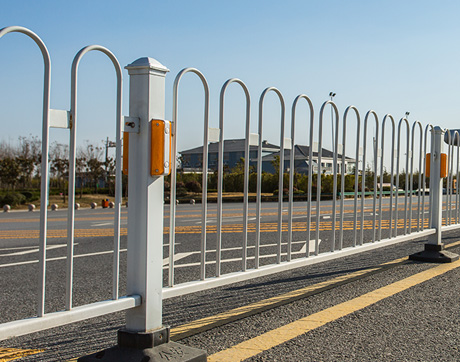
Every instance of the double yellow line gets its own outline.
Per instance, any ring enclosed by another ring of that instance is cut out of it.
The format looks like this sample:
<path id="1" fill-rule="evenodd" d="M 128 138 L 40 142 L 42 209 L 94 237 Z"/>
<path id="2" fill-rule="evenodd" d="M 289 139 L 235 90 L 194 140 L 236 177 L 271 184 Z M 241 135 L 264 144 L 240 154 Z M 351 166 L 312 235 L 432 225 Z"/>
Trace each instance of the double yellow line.
<path id="1" fill-rule="evenodd" d="M 0 239 L 33 239 L 39 237 L 39 230 L 0 230 Z M 98 228 L 96 229 L 75 229 L 75 237 L 102 237 L 113 236 L 114 232 L 113 228 Z M 176 226 L 176 234 L 200 234 L 202 229 L 201 225 L 195 225 L 191 226 Z M 222 227 L 222 233 L 243 233 L 243 225 L 239 224 L 224 224 Z M 63 238 L 67 237 L 67 229 L 48 229 L 47 238 Z M 278 231 L 278 223 L 262 223 L 261 233 Z M 348 230 L 361 229 L 361 224 L 359 220 L 355 226 L 354 221 L 345 221 L 343 224 L 343 229 Z M 293 231 L 298 232 L 306 231 L 306 222 L 293 222 Z M 321 221 L 319 227 L 319 231 L 328 231 L 332 230 L 332 221 Z M 363 225 L 363 230 L 369 230 L 380 227 L 377 220 L 374 226 L 372 220 L 366 220 Z M 217 225 L 206 225 L 207 233 L 213 234 L 217 232 Z M 399 219 L 397 225 L 398 229 L 404 228 L 405 225 L 408 226 L 408 220 Z M 256 223 L 248 223 L 248 232 L 252 233 L 256 231 Z M 389 220 L 383 220 L 381 225 L 382 229 L 388 229 L 390 225 Z M 127 228 L 120 228 L 120 235 L 127 235 Z M 288 230 L 288 224 L 284 222 L 282 228 L 283 233 Z M 316 222 L 311 222 L 311 229 L 313 232 L 316 228 Z M 417 227 L 417 219 L 412 219 L 412 226 Z M 164 227 L 164 234 L 169 234 L 169 227 Z M 336 230 L 340 229 L 340 223 L 336 222 Z M 428 227 L 428 220 L 425 220 L 424 227 Z"/>

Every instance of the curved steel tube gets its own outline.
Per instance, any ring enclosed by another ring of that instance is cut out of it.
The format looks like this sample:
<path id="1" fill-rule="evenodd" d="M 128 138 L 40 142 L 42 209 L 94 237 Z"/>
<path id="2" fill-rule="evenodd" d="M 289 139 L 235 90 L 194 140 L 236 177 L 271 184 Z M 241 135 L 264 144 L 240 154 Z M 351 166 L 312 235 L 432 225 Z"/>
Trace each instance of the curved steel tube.
<path id="1" fill-rule="evenodd" d="M 448 155 L 447 159 L 450 166 L 448 165 L 447 183 L 446 192 L 447 196 L 446 211 L 446 225 L 451 225 L 452 209 L 452 203 L 451 205 L 452 197 L 452 188 L 453 176 L 452 172 L 453 168 L 453 158 L 454 146 L 452 143 L 452 135 L 450 131 L 451 130 L 447 130 L 448 140 Z"/>
<path id="2" fill-rule="evenodd" d="M 261 194 L 262 160 L 262 142 L 263 108 L 263 104 L 266 94 L 272 91 L 272 92 L 276 93 L 280 101 L 281 109 L 281 115 L 280 156 L 278 198 L 278 227 L 277 250 L 277 255 L 276 260 L 277 264 L 281 263 L 281 252 L 282 230 L 282 216 L 283 194 L 284 155 L 284 139 L 285 117 L 285 104 L 284 99 L 280 91 L 274 87 L 269 87 L 264 90 L 261 95 L 259 101 L 259 141 L 257 167 L 257 195 L 256 216 L 257 220 L 256 231 L 255 262 L 255 268 L 259 268 L 260 226 L 260 220 Z"/>
<path id="3" fill-rule="evenodd" d="M 456 188 L 455 186 L 456 200 L 455 204 L 456 206 L 456 210 L 455 223 L 459 223 L 459 173 L 460 153 L 460 134 L 456 130 L 454 134 L 454 139 L 457 140 L 457 159 L 456 166 L 457 164 L 456 181 Z"/>
<path id="4" fill-rule="evenodd" d="M 365 193 L 365 180 L 366 174 L 365 170 L 366 166 L 366 161 L 367 133 L 367 127 L 368 119 L 371 114 L 374 116 L 375 124 L 376 128 L 375 133 L 375 143 L 373 143 L 374 158 L 373 161 L 374 170 L 373 201 L 373 222 L 372 226 L 373 232 L 373 237 L 372 242 L 376 242 L 376 231 L 375 227 L 376 223 L 376 207 L 377 185 L 377 179 L 378 147 L 379 125 L 378 117 L 375 111 L 371 110 L 366 113 L 364 122 L 363 147 L 364 150 L 363 155 L 362 185 L 361 189 L 362 193 L 361 206 L 361 224 L 360 245 L 364 244 L 363 243 L 364 235 L 364 226 Z"/>
<path id="5" fill-rule="evenodd" d="M 424 157 L 425 161 L 423 167 L 424 167 L 422 181 L 423 186 L 422 201 L 422 217 L 421 228 L 422 232 L 424 229 L 425 209 L 425 205 L 426 183 L 426 167 L 427 145 L 427 137 L 429 126 L 433 131 L 433 127 L 430 123 L 425 127 L 424 136 Z M 431 201 L 431 194 L 430 192 L 429 201 L 429 205 Z M 430 219 L 430 226 L 431 224 L 431 217 Z"/>
<path id="6" fill-rule="evenodd" d="M 389 239 L 393 238 L 392 237 L 393 209 L 393 190 L 394 170 L 395 132 L 395 122 L 393 117 L 390 113 L 384 116 L 382 123 L 382 133 L 381 137 L 382 153 L 380 169 L 380 184 L 379 207 L 380 221 L 379 225 L 378 240 L 383 240 L 381 235 L 382 231 L 382 207 L 383 187 L 384 165 L 384 159 L 385 151 L 384 153 L 385 139 L 385 126 L 387 119 L 391 120 L 392 127 L 391 156 L 390 188 L 389 219 Z"/>
<path id="7" fill-rule="evenodd" d="M 209 87 L 205 77 L 200 71 L 194 68 L 186 68 L 179 72 L 175 79 L 173 89 L 173 138 L 171 152 L 172 155 L 171 160 L 171 183 L 170 212 L 169 256 L 169 280 L 168 284 L 170 287 L 174 285 L 174 261 L 175 239 L 176 193 L 176 172 L 177 136 L 178 108 L 178 88 L 181 78 L 188 73 L 193 73 L 197 75 L 201 81 L 204 88 L 205 96 L 204 119 L 203 161 L 202 164 L 203 169 L 202 186 L 202 213 L 201 250 L 200 279 L 205 280 L 206 235 L 207 203 L 207 185 L 208 149 L 209 111 Z"/>
<path id="8" fill-rule="evenodd" d="M 348 113 L 351 109 L 355 112 L 357 123 L 357 137 L 355 153 L 356 160 L 355 173 L 354 207 L 354 233 L 353 246 L 356 246 L 357 232 L 357 192 L 358 194 L 359 156 L 360 134 L 361 120 L 359 112 L 357 108 L 353 106 L 348 106 L 344 114 L 343 121 L 343 137 L 342 142 L 343 146 L 342 155 L 341 189 L 340 216 L 340 229 L 339 250 L 341 250 L 343 246 L 343 233 L 344 211 L 345 174 L 346 172 L 345 166 L 346 156 L 345 158 L 346 144 L 346 134 Z M 333 230 L 335 230 L 335 202 L 333 203 Z M 334 177 L 334 201 L 335 201 L 336 189 L 336 177 Z M 336 143 L 335 151 L 337 150 L 336 154 L 338 154 L 338 146 Z M 335 164 L 337 164 L 337 160 L 335 155 Z M 361 222 L 361 232 L 363 227 Z M 364 206 L 361 214 L 363 215 Z M 335 240 L 335 232 L 333 236 Z"/>
<path id="9" fill-rule="evenodd" d="M 119 299 L 119 265 L 120 243 L 120 225 L 122 190 L 122 163 L 121 165 L 122 150 L 122 69 L 116 57 L 111 51 L 104 47 L 97 45 L 92 45 L 82 48 L 76 55 L 72 64 L 71 87 L 71 132 L 69 152 L 69 188 L 68 194 L 69 200 L 67 236 L 68 234 L 67 255 L 67 277 L 66 300 L 66 309 L 70 310 L 72 306 L 73 270 L 74 234 L 75 202 L 75 179 L 76 157 L 77 111 L 77 81 L 79 63 L 85 54 L 91 51 L 98 51 L 103 53 L 111 60 L 116 72 L 117 82 L 116 125 L 116 168 L 115 191 L 114 242 L 113 281 L 112 299 Z"/>
<path id="10" fill-rule="evenodd" d="M 39 246 L 39 271 L 38 279 L 39 291 L 37 313 L 40 318 L 45 314 L 44 308 L 45 298 L 46 253 L 47 235 L 47 223 L 48 185 L 49 151 L 49 123 L 51 72 L 51 60 L 46 46 L 39 36 L 30 30 L 20 26 L 11 26 L 0 29 L 0 38 L 9 33 L 16 32 L 22 33 L 29 37 L 34 41 L 41 51 L 44 63 L 44 86 L 43 101 L 42 124 L 42 149 L 41 172 L 41 198 Z"/>
<path id="11" fill-rule="evenodd" d="M 223 181 L 223 166 L 224 144 L 224 99 L 225 93 L 229 85 L 233 83 L 239 84 L 245 93 L 246 101 L 246 118 L 245 141 L 244 177 L 244 194 L 243 217 L 243 234 L 242 257 L 242 270 L 246 272 L 247 266 L 247 250 L 248 228 L 248 214 L 249 170 L 250 146 L 249 142 L 250 132 L 250 96 L 249 91 L 244 82 L 237 78 L 233 78 L 226 81 L 222 87 L 220 95 L 219 118 L 219 126 L 220 130 L 218 164 L 218 199 L 217 222 L 217 236 L 216 259 L 216 276 L 221 276 L 221 251 L 222 237 L 221 233 L 222 229 L 222 203 Z"/>
<path id="12" fill-rule="evenodd" d="M 310 152 L 308 170 L 308 186 L 307 193 L 308 191 L 307 212 L 307 227 L 306 250 L 306 257 L 309 257 L 310 243 L 311 219 L 311 182 L 312 156 L 311 156 L 313 137 L 314 115 L 314 108 L 309 96 L 302 94 L 296 97 L 293 102 L 291 114 L 291 140 L 292 146 L 290 154 L 290 163 L 289 186 L 289 201 L 288 218 L 289 222 L 288 229 L 288 241 L 287 260 L 291 261 L 292 231 L 293 201 L 294 173 L 295 161 L 295 130 L 296 110 L 298 102 L 303 98 L 308 104 L 310 112 L 310 139 L 309 154 Z"/>
<path id="13" fill-rule="evenodd" d="M 318 144 L 318 158 L 317 165 L 318 163 L 317 183 L 316 216 L 316 227 L 315 250 L 315 255 L 318 255 L 319 251 L 319 230 L 321 214 L 320 211 L 321 185 L 321 167 L 322 145 L 322 135 L 323 115 L 325 107 L 330 104 L 333 109 L 335 113 L 336 121 L 336 136 L 335 145 L 337 151 L 338 141 L 338 132 L 339 116 L 337 107 L 334 102 L 330 101 L 325 101 L 321 107 L 319 115 Z M 335 173 L 337 172 L 336 167 L 336 156 L 337 152 L 335 152 L 334 161 Z M 332 240 L 332 244 L 331 251 L 334 251 L 335 240 Z M 332 231 L 335 237 L 335 230 L 334 227 Z"/>
<path id="14" fill-rule="evenodd" d="M 408 165 L 410 148 L 410 126 L 407 118 L 403 117 L 400 121 L 398 125 L 398 144 L 397 155 L 396 178 L 396 188 L 395 205 L 396 203 L 395 218 L 396 222 L 395 229 L 395 236 L 397 236 L 398 210 L 398 205 L 399 183 L 400 156 L 401 136 L 401 126 L 403 122 L 406 124 L 407 137 L 406 142 L 406 156 L 405 179 L 405 195 L 404 218 L 404 236 L 407 232 L 407 213 L 408 183 Z"/>
<path id="15" fill-rule="evenodd" d="M 415 121 L 412 126 L 411 137 L 411 148 L 410 157 L 411 163 L 410 168 L 411 166 L 410 175 L 410 188 L 409 211 L 409 235 L 412 231 L 412 209 L 413 187 L 413 171 L 415 144 L 414 146 L 415 130 L 417 124 L 420 130 L 420 143 L 419 164 L 418 189 L 418 197 L 417 220 L 417 231 L 421 230 L 420 229 L 420 205 L 421 191 L 420 187 L 421 183 L 421 161 L 423 156 L 422 151 L 422 147 L 423 139 L 422 141 L 423 133 L 423 129 L 421 124 L 419 121 Z"/>

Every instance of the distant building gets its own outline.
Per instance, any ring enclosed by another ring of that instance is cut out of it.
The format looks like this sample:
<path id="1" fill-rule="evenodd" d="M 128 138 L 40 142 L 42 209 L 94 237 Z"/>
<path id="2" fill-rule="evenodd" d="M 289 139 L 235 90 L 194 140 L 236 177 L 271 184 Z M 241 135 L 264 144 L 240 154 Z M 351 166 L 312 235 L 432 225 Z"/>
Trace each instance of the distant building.
<path id="1" fill-rule="evenodd" d="M 309 155 L 309 146 L 295 145 L 294 148 L 294 171 L 300 174 L 307 174 L 310 166 Z M 333 169 L 334 153 L 331 151 L 324 148 L 323 147 L 321 155 L 321 173 L 328 174 L 333 174 Z M 268 173 L 275 173 L 275 169 L 273 165 L 275 158 L 280 156 L 280 151 L 264 156 L 262 159 L 262 170 Z M 355 159 L 345 156 L 345 173 L 353 173 L 356 163 Z M 285 148 L 284 153 L 284 168 L 285 172 L 290 169 L 290 158 L 291 150 Z M 319 168 L 318 165 L 318 152 L 313 152 L 311 164 L 313 167 L 313 173 L 317 173 Z M 338 167 L 337 172 L 341 174 L 342 164 L 342 154 L 337 154 L 337 161 Z"/>
<path id="2" fill-rule="evenodd" d="M 244 156 L 245 139 L 224 140 L 224 156 L 223 165 L 231 171 Z M 202 165 L 203 147 L 202 146 L 182 151 L 181 150 L 182 162 L 182 169 L 186 172 L 202 172 Z M 275 173 L 273 162 L 276 157 L 280 155 L 280 147 L 263 140 L 262 155 L 262 171 L 269 173 Z M 294 171 L 301 174 L 307 174 L 310 165 L 309 156 L 309 147 L 301 145 L 294 145 Z M 321 172 L 327 174 L 333 174 L 333 152 L 323 148 L 321 156 Z M 212 171 L 217 170 L 218 164 L 218 146 L 220 145 L 217 142 L 208 144 L 208 170 Z M 345 156 L 345 165 L 346 173 L 352 173 L 356 164 L 355 159 Z M 257 146 L 250 146 L 250 164 L 255 166 L 257 163 Z M 284 171 L 288 170 L 290 166 L 290 161 L 289 159 L 291 150 L 284 150 Z M 318 152 L 313 152 L 312 163 L 314 173 L 318 172 Z M 342 161 L 342 155 L 339 153 L 337 162 L 339 166 L 338 171 L 340 173 Z"/>
<path id="3" fill-rule="evenodd" d="M 245 139 L 231 139 L 229 140 L 224 140 L 224 148 L 223 161 L 224 167 L 231 169 L 235 167 L 240 160 L 240 159 L 245 157 Z M 182 159 L 182 168 L 184 171 L 195 172 L 201 172 L 203 159 L 203 146 L 198 147 L 186 150 L 180 152 Z M 218 164 L 218 150 L 219 142 L 209 143 L 208 150 L 208 169 L 212 171 L 217 170 Z M 271 144 L 266 141 L 263 141 L 262 146 L 262 155 L 280 151 L 278 146 Z M 254 165 L 258 155 L 258 146 L 250 146 L 250 150 L 249 157 L 252 162 L 250 163 Z"/>

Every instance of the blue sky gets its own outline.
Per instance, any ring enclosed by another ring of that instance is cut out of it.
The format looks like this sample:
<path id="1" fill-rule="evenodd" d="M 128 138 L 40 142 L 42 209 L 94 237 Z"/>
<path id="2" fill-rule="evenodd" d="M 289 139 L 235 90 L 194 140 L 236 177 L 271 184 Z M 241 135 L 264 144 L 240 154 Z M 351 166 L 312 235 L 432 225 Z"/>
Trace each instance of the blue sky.
<path id="1" fill-rule="evenodd" d="M 357 105 L 363 118 L 368 109 L 375 109 L 381 120 L 387 112 L 399 119 L 409 110 L 411 119 L 451 128 L 459 128 L 460 85 L 460 3 L 456 1 L 240 1 L 105 1 L 43 1 L 3 0 L 0 15 L 0 26 L 21 25 L 33 30 L 45 41 L 52 58 L 52 83 L 51 108 L 70 109 L 70 69 L 73 57 L 85 45 L 98 44 L 108 47 L 118 58 L 122 67 L 145 55 L 155 58 L 171 70 L 167 77 L 166 117 L 171 118 L 172 84 L 177 73 L 184 67 L 195 67 L 201 70 L 208 80 L 211 92 L 211 125 L 217 128 L 219 89 L 228 78 L 237 77 L 245 81 L 251 91 L 252 109 L 252 133 L 257 131 L 257 109 L 260 93 L 268 86 L 278 87 L 286 100 L 286 119 L 290 121 L 290 110 L 294 97 L 304 92 L 313 100 L 317 113 L 331 90 L 337 93 L 336 100 L 341 116 L 348 105 Z M 42 64 L 39 51 L 31 41 L 21 34 L 10 34 L 0 40 L 0 122 L 6 131 L 1 133 L 0 139 L 14 141 L 20 135 L 41 135 Z M 79 139 L 97 143 L 114 134 L 115 78 L 110 62 L 102 55 L 90 53 L 81 63 L 79 77 Z M 181 84 L 180 98 L 179 149 L 197 146 L 202 143 L 202 90 L 197 79 L 190 74 Z M 244 133 L 244 108 L 242 92 L 236 86 L 229 90 L 226 106 L 226 138 L 241 138 Z M 275 97 L 270 95 L 266 101 L 263 138 L 279 144 L 279 106 Z M 308 128 L 305 121 L 306 107 L 300 106 L 296 143 L 307 144 Z M 53 130 L 50 137 L 63 143 L 67 141 L 68 131 Z M 124 70 L 124 114 L 129 115 L 127 99 L 128 77 Z M 329 137 L 325 137 L 325 145 L 330 144 Z"/>

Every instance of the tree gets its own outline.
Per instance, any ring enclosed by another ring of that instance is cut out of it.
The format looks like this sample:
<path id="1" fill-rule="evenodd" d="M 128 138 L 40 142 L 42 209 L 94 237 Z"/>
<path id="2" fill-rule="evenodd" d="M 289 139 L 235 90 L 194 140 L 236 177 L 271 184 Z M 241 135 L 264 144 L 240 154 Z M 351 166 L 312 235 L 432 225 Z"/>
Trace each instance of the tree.
<path id="1" fill-rule="evenodd" d="M 103 149 L 100 147 L 96 147 L 89 143 L 89 141 L 86 141 L 86 147 L 80 149 L 78 153 L 79 157 L 85 160 L 85 168 L 84 170 L 91 183 L 94 188 L 95 193 L 97 193 L 98 186 L 98 182 L 104 175 L 105 171 L 103 167 L 104 163 L 103 164 L 102 159 Z"/>
<path id="2" fill-rule="evenodd" d="M 11 157 L 6 157 L 0 160 L 0 179 L 1 183 L 5 184 L 13 189 L 14 189 L 17 181 L 20 174 L 20 169 L 19 165 L 15 159 Z"/>
<path id="3" fill-rule="evenodd" d="M 21 182 L 23 188 L 30 186 L 34 171 L 38 165 L 37 161 L 40 160 L 40 156 L 41 142 L 38 138 L 33 136 L 25 137 L 21 136 L 19 139 L 19 144 L 16 153 L 17 154 L 16 159 L 19 165 L 20 169 L 19 181 Z"/>
<path id="4" fill-rule="evenodd" d="M 104 176 L 103 162 L 94 157 L 88 160 L 86 164 L 86 171 L 93 185 L 95 193 L 97 193 L 99 179 Z"/>
<path id="5" fill-rule="evenodd" d="M 65 178 L 68 177 L 69 164 L 68 157 L 68 146 L 54 142 L 50 148 L 50 172 L 56 180 L 57 185 L 61 192 L 65 194 Z"/>

